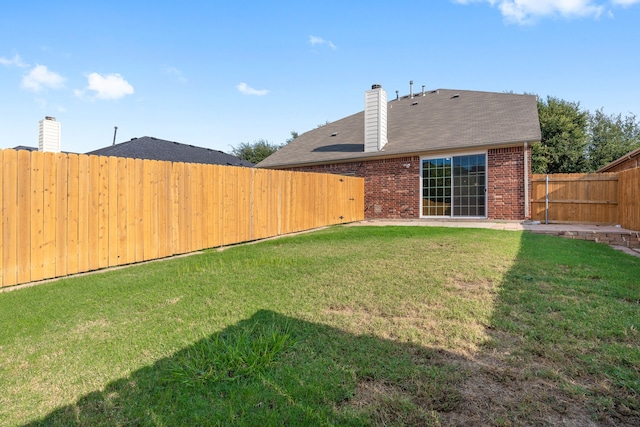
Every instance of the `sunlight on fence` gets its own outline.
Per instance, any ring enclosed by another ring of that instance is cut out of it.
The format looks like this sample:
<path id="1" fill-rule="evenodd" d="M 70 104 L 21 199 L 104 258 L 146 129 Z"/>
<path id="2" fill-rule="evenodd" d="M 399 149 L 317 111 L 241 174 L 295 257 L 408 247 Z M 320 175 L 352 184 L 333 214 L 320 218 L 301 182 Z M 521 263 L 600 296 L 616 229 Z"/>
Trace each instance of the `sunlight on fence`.
<path id="1" fill-rule="evenodd" d="M 3 215 L 0 234 L 0 286 L 8 286 L 159 258 L 336 224 L 362 220 L 364 216 L 364 180 L 360 178 L 310 173 L 256 169 L 227 166 L 179 163 L 123 158 L 35 152 L 8 149 L 0 151 L 0 197 Z"/>

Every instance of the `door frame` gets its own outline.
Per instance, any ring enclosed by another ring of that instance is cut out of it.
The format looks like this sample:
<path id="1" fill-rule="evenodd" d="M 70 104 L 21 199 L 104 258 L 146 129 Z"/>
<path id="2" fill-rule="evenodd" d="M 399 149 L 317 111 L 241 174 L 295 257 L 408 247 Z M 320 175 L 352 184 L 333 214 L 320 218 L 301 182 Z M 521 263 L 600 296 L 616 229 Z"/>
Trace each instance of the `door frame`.
<path id="1" fill-rule="evenodd" d="M 488 214 L 489 189 L 488 186 L 488 151 L 471 151 L 469 152 L 459 152 L 431 155 L 420 156 L 420 160 L 419 167 L 420 171 L 419 176 L 419 208 L 420 218 L 440 219 L 444 218 L 448 218 L 452 219 L 456 218 L 465 219 L 486 219 Z M 484 205 L 484 215 L 476 216 L 460 216 L 453 215 L 454 209 L 454 184 L 453 175 L 454 157 L 473 156 L 476 155 L 484 155 L 485 162 Z M 424 190 L 423 182 L 423 163 L 425 160 L 438 159 L 451 159 L 451 166 L 452 170 L 451 179 L 451 215 L 423 215 L 423 204 L 424 198 L 423 194 Z"/>

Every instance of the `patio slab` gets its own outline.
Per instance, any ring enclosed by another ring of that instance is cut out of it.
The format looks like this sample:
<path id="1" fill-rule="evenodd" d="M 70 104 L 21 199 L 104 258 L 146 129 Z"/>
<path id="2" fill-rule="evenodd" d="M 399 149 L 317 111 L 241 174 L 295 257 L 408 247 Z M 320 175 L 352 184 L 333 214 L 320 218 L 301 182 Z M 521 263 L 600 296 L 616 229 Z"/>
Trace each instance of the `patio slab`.
<path id="1" fill-rule="evenodd" d="M 624 252 L 640 257 L 640 232 L 626 229 L 616 225 L 603 225 L 568 223 L 543 224 L 535 221 L 506 221 L 484 220 L 464 220 L 402 219 L 372 219 L 346 224 L 350 226 L 422 226 L 468 228 L 478 228 L 513 231 L 528 231 L 539 234 L 553 235 L 568 238 L 594 241 L 607 244 L 617 249 L 625 248 Z"/>

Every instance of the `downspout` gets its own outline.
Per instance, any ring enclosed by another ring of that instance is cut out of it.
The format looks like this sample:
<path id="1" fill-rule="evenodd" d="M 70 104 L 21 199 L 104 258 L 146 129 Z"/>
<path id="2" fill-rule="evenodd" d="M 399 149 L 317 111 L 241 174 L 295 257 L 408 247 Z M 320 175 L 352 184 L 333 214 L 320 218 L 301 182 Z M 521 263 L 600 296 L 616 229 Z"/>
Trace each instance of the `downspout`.
<path id="1" fill-rule="evenodd" d="M 524 207 L 525 219 L 529 219 L 530 215 L 529 198 L 529 192 L 528 169 L 528 143 L 524 141 L 524 203 Z"/>

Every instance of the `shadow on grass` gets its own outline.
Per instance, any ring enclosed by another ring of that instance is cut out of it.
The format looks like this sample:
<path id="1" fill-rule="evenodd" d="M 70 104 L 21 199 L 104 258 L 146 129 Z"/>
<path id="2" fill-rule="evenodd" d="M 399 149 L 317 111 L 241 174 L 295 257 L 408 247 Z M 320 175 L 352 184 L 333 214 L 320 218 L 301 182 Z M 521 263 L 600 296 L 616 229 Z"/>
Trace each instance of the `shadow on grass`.
<path id="1" fill-rule="evenodd" d="M 505 275 L 496 298 L 488 332 L 491 338 L 474 358 L 471 379 L 466 382 L 463 395 L 467 412 L 475 412 L 468 406 L 475 405 L 478 413 L 484 412 L 483 418 L 495 425 L 640 425 L 640 298 L 640 263 L 637 258 L 620 253 L 600 243 L 523 233 L 517 259 Z M 485 393 L 480 403 L 472 400 Z M 492 409 L 483 412 L 482 406 Z"/>
<path id="2" fill-rule="evenodd" d="M 457 365 L 438 362 L 434 352 L 418 346 L 398 343 L 369 336 L 355 336 L 325 325 L 310 323 L 264 310 L 243 321 L 136 372 L 80 399 L 74 404 L 57 409 L 41 420 L 33 422 L 28 426 L 85 425 L 261 425 L 438 425 L 438 412 L 452 411 L 460 401 L 459 385 L 464 378 Z"/>
<path id="3" fill-rule="evenodd" d="M 492 306 L 491 318 L 474 320 L 485 326 L 487 341 L 476 343 L 480 351 L 466 359 L 450 352 L 368 336 L 354 335 L 326 325 L 304 321 L 265 310 L 152 364 L 79 399 L 76 403 L 58 409 L 28 426 L 73 425 L 263 425 L 423 425 L 640 425 L 640 381 L 639 314 L 638 260 L 597 244 L 522 233 L 518 255 L 500 283 L 487 284 L 486 280 L 453 282 L 462 298 L 479 298 Z M 474 234 L 479 246 L 504 243 L 505 239 L 490 231 L 479 231 Z M 405 232 L 423 238 L 419 229 Z M 476 253 L 459 255 L 475 259 Z"/>

